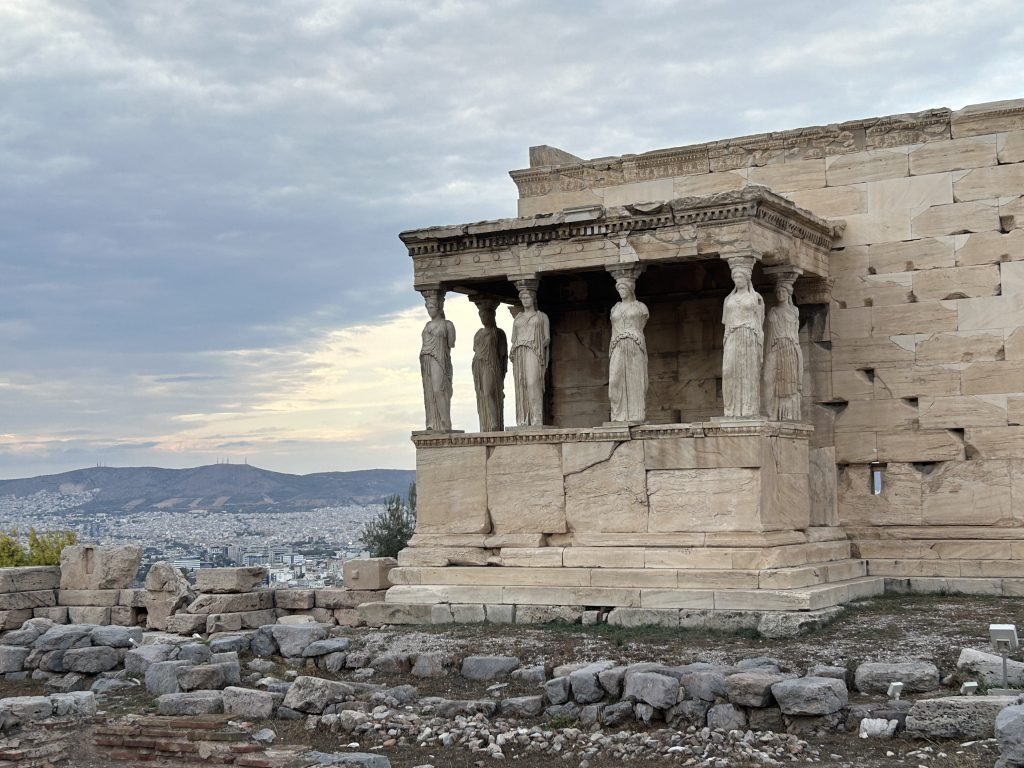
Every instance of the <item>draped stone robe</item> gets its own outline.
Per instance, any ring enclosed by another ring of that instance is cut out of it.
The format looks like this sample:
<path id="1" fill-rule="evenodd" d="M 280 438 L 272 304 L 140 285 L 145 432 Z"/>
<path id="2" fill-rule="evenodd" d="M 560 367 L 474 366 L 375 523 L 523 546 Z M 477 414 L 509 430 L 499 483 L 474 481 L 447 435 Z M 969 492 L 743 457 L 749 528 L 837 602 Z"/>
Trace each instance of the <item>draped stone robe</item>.
<path id="1" fill-rule="evenodd" d="M 515 386 L 517 422 L 519 426 L 542 426 L 544 422 L 543 405 L 550 339 L 549 321 L 546 314 L 538 310 L 521 312 L 514 320 L 510 358 L 513 365 L 513 374 Z"/>
<path id="2" fill-rule="evenodd" d="M 453 323 L 442 317 L 430 321 L 424 326 L 421 336 L 422 342 L 420 358 L 425 410 L 426 430 L 451 432 L 451 398 L 453 390 L 453 370 L 450 351 L 455 342 L 455 328 Z"/>
<path id="3" fill-rule="evenodd" d="M 771 307 L 768 311 L 766 323 L 764 373 L 764 396 L 767 416 L 773 420 L 784 420 L 799 421 L 801 417 L 801 398 L 803 363 L 799 339 L 799 310 L 789 301 Z"/>
<path id="4" fill-rule="evenodd" d="M 501 328 L 485 326 L 476 332 L 473 343 L 474 355 L 472 367 L 480 428 L 480 432 L 502 431 L 504 427 L 503 417 L 504 401 L 504 379 L 507 371 L 508 359 L 507 340 L 504 332 Z"/>
<path id="5" fill-rule="evenodd" d="M 646 398 L 648 386 L 648 356 L 644 332 L 649 316 L 649 311 L 645 304 L 634 299 L 617 303 L 611 310 L 611 338 L 609 350 L 609 395 L 611 410 L 611 422 L 643 422 L 646 417 Z"/>
<path id="6" fill-rule="evenodd" d="M 760 388 L 763 348 L 764 303 L 760 295 L 752 289 L 743 291 L 735 290 L 728 295 L 725 301 L 722 321 L 725 326 L 723 360 L 723 385 L 724 413 L 727 418 L 756 418 L 761 411 Z"/>

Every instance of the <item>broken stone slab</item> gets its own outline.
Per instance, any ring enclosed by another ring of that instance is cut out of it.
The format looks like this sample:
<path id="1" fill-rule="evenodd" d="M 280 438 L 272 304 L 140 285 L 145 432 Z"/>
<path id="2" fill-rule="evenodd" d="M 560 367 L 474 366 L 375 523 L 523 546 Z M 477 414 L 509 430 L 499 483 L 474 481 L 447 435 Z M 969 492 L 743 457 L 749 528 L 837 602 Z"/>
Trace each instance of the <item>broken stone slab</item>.
<path id="1" fill-rule="evenodd" d="M 58 566 L 29 566 L 25 567 L 5 568 L 0 569 L 0 593 L 11 593 L 42 590 L 54 590 L 60 587 L 61 571 Z"/>
<path id="2" fill-rule="evenodd" d="M 51 607 L 57 604 L 54 590 L 34 590 L 9 593 L 0 593 L 0 610 L 30 610 L 40 607 Z"/>
<path id="3" fill-rule="evenodd" d="M 315 598 L 314 591 L 310 589 L 277 589 L 272 592 L 275 607 L 287 610 L 305 610 L 312 609 L 315 604 Z"/>
<path id="4" fill-rule="evenodd" d="M 207 634 L 214 634 L 220 632 L 235 632 L 245 629 L 255 629 L 273 622 L 276 618 L 276 613 L 273 609 L 260 610 L 234 613 L 214 614 L 207 615 L 205 628 Z"/>
<path id="5" fill-rule="evenodd" d="M 345 699 L 355 693 L 355 688 L 349 684 L 311 676 L 298 676 L 289 688 L 283 702 L 284 707 L 301 712 L 321 714 L 328 705 Z"/>
<path id="6" fill-rule="evenodd" d="M 66 547 L 61 551 L 60 562 L 60 589 L 65 590 L 118 590 L 129 587 L 135 578 L 140 565 L 144 549 L 137 545 L 108 546 L 76 545 Z"/>
<path id="7" fill-rule="evenodd" d="M 120 590 L 118 600 L 118 605 L 125 607 L 140 609 L 145 608 L 145 599 L 147 590 L 143 588 L 130 588 Z"/>
<path id="8" fill-rule="evenodd" d="M 450 700 L 437 697 L 425 697 L 418 702 L 423 709 L 435 711 L 440 717 L 472 716 L 480 713 L 486 717 L 491 717 L 497 712 L 498 702 L 491 700 Z"/>
<path id="9" fill-rule="evenodd" d="M 196 573 L 196 590 L 202 594 L 240 593 L 252 592 L 263 583 L 267 576 L 268 570 L 261 566 L 232 568 L 207 568 L 199 569 Z"/>
<path id="10" fill-rule="evenodd" d="M 73 648 L 87 647 L 91 645 L 91 633 L 96 625 L 88 625 L 71 624 L 54 626 L 48 629 L 33 642 L 33 649 L 41 651 L 65 650 Z"/>
<path id="11" fill-rule="evenodd" d="M 158 696 L 165 694 L 181 692 L 177 680 L 177 671 L 179 667 L 192 665 L 188 662 L 181 660 L 168 660 L 149 663 L 144 675 L 144 680 L 147 690 L 151 695 Z"/>
<path id="12" fill-rule="evenodd" d="M 997 768 L 1016 768 L 1024 764 L 1024 706 L 1014 705 L 1005 708 L 997 715 L 994 726 L 994 732 L 1000 748 L 1000 760 L 997 764 Z"/>
<path id="13" fill-rule="evenodd" d="M 110 624 L 110 617 L 111 607 L 103 606 L 68 606 L 68 620 L 74 624 L 82 624 L 105 625 Z"/>
<path id="14" fill-rule="evenodd" d="M 368 602 L 358 606 L 358 616 L 368 626 L 377 627 L 389 624 L 404 625 L 429 624 L 432 606 L 428 604 L 415 604 L 376 602 Z"/>
<path id="15" fill-rule="evenodd" d="M 175 670 L 176 680 L 179 689 L 186 692 L 200 690 L 217 690 L 225 687 L 226 683 L 224 671 L 220 665 L 182 665 Z"/>
<path id="16" fill-rule="evenodd" d="M 430 678 L 443 677 L 446 673 L 446 659 L 443 654 L 434 652 L 426 652 L 418 655 L 411 671 L 412 675 L 419 678 Z"/>
<path id="17" fill-rule="evenodd" d="M 780 681 L 771 686 L 772 694 L 778 702 L 781 710 L 785 715 L 805 716 L 833 714 L 848 704 L 848 692 L 844 682 L 833 678 L 822 678 L 808 677 Z"/>
<path id="18" fill-rule="evenodd" d="M 58 624 L 66 624 L 68 621 L 68 611 L 66 607 L 60 606 L 42 607 L 34 608 L 32 612 L 34 618 L 43 618 Z"/>
<path id="19" fill-rule="evenodd" d="M 124 657 L 124 650 L 105 646 L 70 649 L 63 653 L 63 665 L 66 671 L 93 675 L 114 669 L 121 665 Z"/>
<path id="20" fill-rule="evenodd" d="M 0 646 L 0 673 L 12 673 L 21 672 L 24 668 L 24 663 L 30 652 L 29 648 L 21 646 Z"/>
<path id="21" fill-rule="evenodd" d="M 599 680 L 599 674 L 614 666 L 614 662 L 597 662 L 573 671 L 568 675 L 573 699 L 579 704 L 585 705 L 599 702 L 605 697 L 605 691 Z"/>
<path id="22" fill-rule="evenodd" d="M 201 594 L 185 608 L 186 613 L 197 614 L 207 614 L 235 613 L 271 609 L 275 607 L 275 593 L 270 590 L 258 590 L 250 592 L 237 594 L 233 593 L 225 594 Z"/>
<path id="23" fill-rule="evenodd" d="M 680 685 L 676 678 L 654 672 L 627 672 L 624 680 L 623 699 L 646 704 L 657 709 L 668 709 L 677 703 Z"/>
<path id="24" fill-rule="evenodd" d="M 177 613 L 166 618 L 164 630 L 181 635 L 191 636 L 198 633 L 206 633 L 208 615 L 185 613 Z"/>
<path id="25" fill-rule="evenodd" d="M 464 659 L 461 668 L 462 676 L 472 680 L 483 681 L 506 677 L 514 670 L 520 667 L 521 663 L 518 658 L 509 656 L 469 656 Z"/>
<path id="26" fill-rule="evenodd" d="M 224 713 L 249 720 L 260 720 L 272 718 L 275 708 L 275 699 L 273 694 L 267 691 L 263 691 L 233 686 L 229 686 L 222 691 Z"/>
<path id="27" fill-rule="evenodd" d="M 343 579 L 346 587 L 356 590 L 386 590 L 392 585 L 388 577 L 391 570 L 399 565 L 395 558 L 366 558 L 346 561 L 343 566 Z"/>
<path id="28" fill-rule="evenodd" d="M 319 624 L 311 623 L 297 625 L 283 624 L 274 624 L 266 625 L 282 657 L 302 657 L 304 649 L 314 642 L 326 639 L 328 635 L 327 630 Z"/>
<path id="29" fill-rule="evenodd" d="M 1004 708 L 1020 704 L 1022 696 L 986 696 L 958 696 L 919 700 L 914 703 L 906 720 L 906 734 L 916 738 L 941 738 L 974 739 L 991 738 L 994 734 L 996 717 Z"/>
<path id="30" fill-rule="evenodd" d="M 745 730 L 747 726 L 747 717 L 742 709 L 732 704 L 724 703 L 711 706 L 707 714 L 707 725 L 709 729 L 727 732 L 734 730 Z"/>
<path id="31" fill-rule="evenodd" d="M 46 631 L 57 624 L 51 620 L 39 617 L 27 620 L 20 628 L 5 633 L 0 640 L 4 646 L 30 646 Z"/>
<path id="32" fill-rule="evenodd" d="M 940 687 L 940 677 L 938 667 L 932 663 L 921 661 L 911 661 L 895 663 L 868 662 L 858 666 L 855 673 L 855 686 L 861 693 L 886 693 L 890 684 L 898 681 L 903 684 L 903 693 L 924 693 L 936 690 Z"/>
<path id="33" fill-rule="evenodd" d="M 302 753 L 303 760 L 312 760 L 314 765 L 321 766 L 354 766 L 358 768 L 391 768 L 391 764 L 388 758 L 378 754 L 356 752 L 334 753 L 326 753 L 315 751 Z"/>
<path id="34" fill-rule="evenodd" d="M 212 653 L 221 653 L 228 652 L 243 653 L 250 650 L 253 633 L 239 633 L 237 634 L 231 633 L 209 637 L 209 647 Z"/>
<path id="35" fill-rule="evenodd" d="M 34 617 L 34 612 L 38 610 L 50 610 L 47 608 L 27 608 L 29 609 L 7 610 L 0 610 L 0 631 L 7 630 L 13 630 L 22 626 L 24 622 Z"/>
<path id="36" fill-rule="evenodd" d="M 139 626 L 140 622 L 144 617 L 144 610 L 125 606 L 118 605 L 110 607 L 110 624 L 118 626 L 129 627 Z"/>
<path id="37" fill-rule="evenodd" d="M 384 597 L 384 592 L 377 590 L 360 590 L 341 588 L 314 589 L 314 607 L 333 610 L 344 609 L 353 609 L 365 603 L 382 601 Z"/>
<path id="38" fill-rule="evenodd" d="M 184 693 L 171 693 L 160 695 L 157 699 L 157 707 L 159 714 L 170 716 L 192 716 L 221 713 L 223 709 L 223 697 L 219 691 L 196 691 Z"/>
<path id="39" fill-rule="evenodd" d="M 793 676 L 765 671 L 747 671 L 731 675 L 726 678 L 726 696 L 731 703 L 743 706 L 759 708 L 772 706 L 775 702 L 771 687 L 777 683 Z"/>
<path id="40" fill-rule="evenodd" d="M 148 628 L 156 630 L 166 630 L 168 618 L 183 606 L 192 602 L 194 598 L 190 584 L 181 571 L 165 561 L 160 561 L 152 565 L 145 579 L 146 595 L 144 599 Z"/>
<path id="41" fill-rule="evenodd" d="M 557 705 L 565 703 L 569 700 L 571 692 L 571 685 L 568 677 L 555 677 L 543 684 L 543 688 L 545 692 L 545 696 L 550 704 Z"/>
<path id="42" fill-rule="evenodd" d="M 685 697 L 689 699 L 697 699 L 713 702 L 727 697 L 727 673 L 732 669 L 704 663 L 697 663 L 684 666 L 672 672 L 672 676 L 677 676 L 685 691 Z"/>
<path id="43" fill-rule="evenodd" d="M 845 681 L 847 673 L 846 668 L 842 667 L 826 665 L 816 665 L 807 670 L 807 676 L 812 677 L 829 677 Z"/>
<path id="44" fill-rule="evenodd" d="M 151 664 L 170 660 L 176 649 L 172 645 L 157 644 L 155 645 L 145 645 L 130 650 L 125 653 L 124 660 L 125 671 L 127 675 L 138 678 L 143 678 Z"/>
<path id="45" fill-rule="evenodd" d="M 348 638 L 336 637 L 313 641 L 303 649 L 302 656 L 307 658 L 320 656 L 347 651 L 350 646 L 350 641 Z"/>
<path id="46" fill-rule="evenodd" d="M 128 648 L 140 645 L 143 637 L 143 632 L 141 628 L 135 627 L 107 626 L 97 626 L 90 631 L 90 641 L 95 646 L 108 646 L 114 648 Z"/>
<path id="47" fill-rule="evenodd" d="M 544 706 L 544 701 L 542 696 L 521 696 L 504 699 L 500 702 L 499 709 L 501 715 L 509 717 L 537 717 L 543 712 Z"/>
<path id="48" fill-rule="evenodd" d="M 57 592 L 57 601 L 60 605 L 69 606 L 97 606 L 108 607 L 117 605 L 120 595 L 120 589 L 62 589 Z"/>
<path id="49" fill-rule="evenodd" d="M 1002 685 L 1002 660 L 1000 656 L 975 649 L 963 648 L 958 659 L 957 669 L 968 675 L 975 676 L 989 686 Z M 1012 660 L 1007 660 L 1007 675 L 1008 685 L 1014 687 L 1024 687 L 1024 662 Z"/>

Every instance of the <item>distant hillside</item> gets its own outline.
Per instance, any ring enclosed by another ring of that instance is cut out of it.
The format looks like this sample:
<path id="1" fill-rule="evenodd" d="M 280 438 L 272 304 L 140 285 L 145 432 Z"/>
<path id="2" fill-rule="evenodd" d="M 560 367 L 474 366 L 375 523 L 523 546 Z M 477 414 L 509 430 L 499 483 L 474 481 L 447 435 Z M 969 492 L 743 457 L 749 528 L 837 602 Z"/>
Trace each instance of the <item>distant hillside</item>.
<path id="1" fill-rule="evenodd" d="M 324 506 L 360 505 L 378 503 L 396 492 L 404 496 L 416 473 L 411 470 L 372 470 L 295 475 L 268 471 L 250 465 L 218 464 L 180 470 L 149 467 L 127 468 L 98 467 L 26 479 L 0 480 L 0 496 L 26 497 L 41 492 L 83 496 L 83 502 L 73 508 L 80 511 L 111 512 L 150 509 L 219 509 L 257 511 L 283 511 L 309 509 Z"/>

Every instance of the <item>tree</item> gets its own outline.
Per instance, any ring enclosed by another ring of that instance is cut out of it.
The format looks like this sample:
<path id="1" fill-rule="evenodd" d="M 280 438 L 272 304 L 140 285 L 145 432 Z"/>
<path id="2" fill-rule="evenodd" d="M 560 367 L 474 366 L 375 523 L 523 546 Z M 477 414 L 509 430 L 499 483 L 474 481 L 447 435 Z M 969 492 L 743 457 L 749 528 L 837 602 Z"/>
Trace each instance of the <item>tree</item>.
<path id="1" fill-rule="evenodd" d="M 407 546 L 416 526 L 416 487 L 414 482 L 409 489 L 407 499 L 403 500 L 400 495 L 396 494 L 388 498 L 384 509 L 376 517 L 365 524 L 361 535 L 363 543 L 373 557 L 397 557 L 399 551 Z"/>
<path id="2" fill-rule="evenodd" d="M 16 567 L 25 565 L 27 558 L 24 548 L 18 539 L 18 532 L 14 528 L 7 532 L 0 532 L 0 567 Z"/>
<path id="3" fill-rule="evenodd" d="M 45 532 L 38 535 L 34 528 L 30 528 L 28 546 L 27 565 L 59 565 L 61 553 L 64 547 L 77 544 L 77 536 L 75 532 L 70 530 L 64 530 Z"/>

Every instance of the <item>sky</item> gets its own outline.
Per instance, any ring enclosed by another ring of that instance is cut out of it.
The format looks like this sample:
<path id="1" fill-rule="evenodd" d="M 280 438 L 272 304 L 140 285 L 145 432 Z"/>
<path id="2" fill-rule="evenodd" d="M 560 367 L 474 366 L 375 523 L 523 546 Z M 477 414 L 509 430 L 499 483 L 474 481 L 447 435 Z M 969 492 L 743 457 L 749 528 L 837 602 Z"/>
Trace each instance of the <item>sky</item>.
<path id="1" fill-rule="evenodd" d="M 27 477 L 94 465 L 189 467 L 225 459 L 293 473 L 415 466 L 409 435 L 424 419 L 418 365 L 419 334 L 426 317 L 399 234 L 402 229 L 515 216 L 516 189 L 506 172 L 528 166 L 528 146 L 548 143 L 583 157 L 600 157 L 874 116 L 1024 97 L 1024 5 L 1017 0 L 803 1 L 635 0 L 631 3 L 563 0 L 336 0 L 0 0 L 0 478 Z M 446 315 L 456 323 L 454 427 L 476 429 L 469 346 L 478 323 L 473 305 L 450 296 Z"/>

